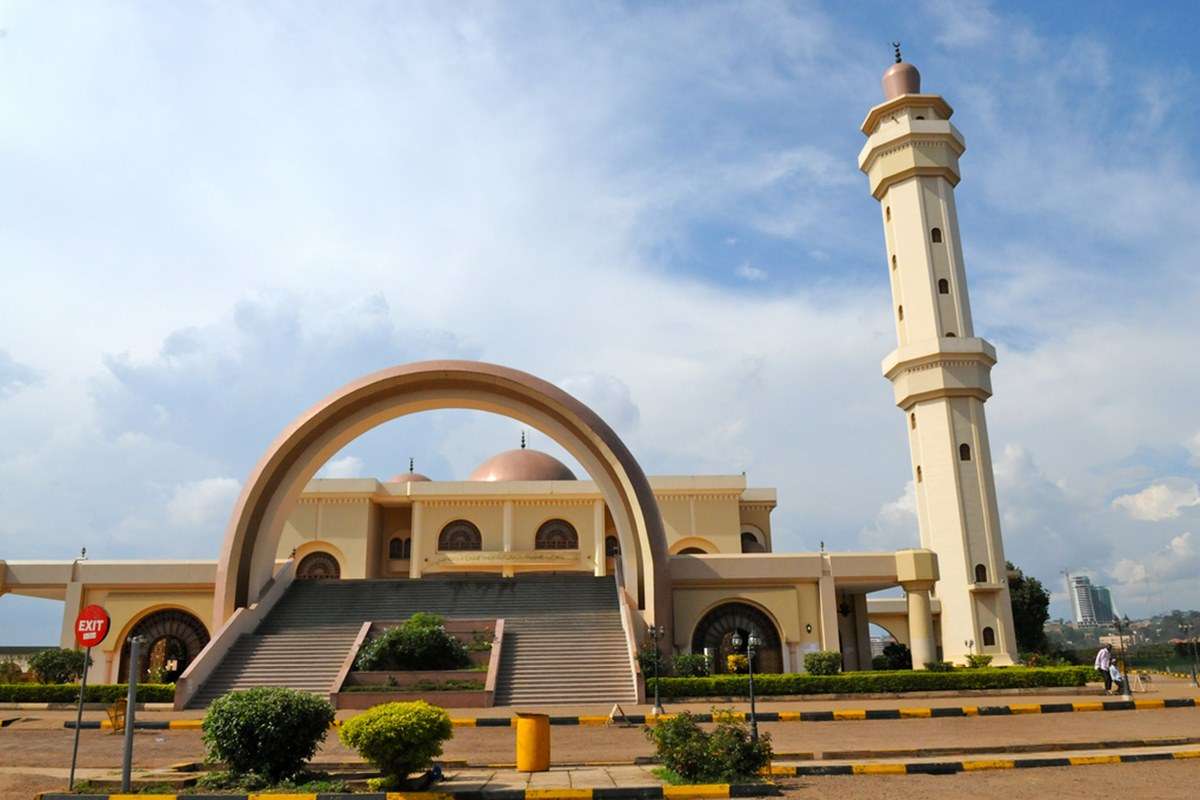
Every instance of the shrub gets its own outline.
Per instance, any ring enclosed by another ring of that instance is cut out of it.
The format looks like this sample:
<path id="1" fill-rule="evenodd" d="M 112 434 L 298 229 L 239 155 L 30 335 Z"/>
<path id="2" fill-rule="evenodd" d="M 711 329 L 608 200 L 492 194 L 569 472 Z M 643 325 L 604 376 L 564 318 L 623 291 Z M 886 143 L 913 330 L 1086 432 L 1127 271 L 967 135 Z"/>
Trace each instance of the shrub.
<path id="1" fill-rule="evenodd" d="M 637 654 L 638 663 L 643 675 L 648 678 L 653 678 L 655 671 L 655 662 L 657 661 L 659 676 L 666 676 L 670 674 L 670 665 L 667 660 L 654 645 L 643 645 Z"/>
<path id="2" fill-rule="evenodd" d="M 0 684 L 12 684 L 22 682 L 25 677 L 24 671 L 18 663 L 9 659 L 0 662 Z"/>
<path id="3" fill-rule="evenodd" d="M 708 658 L 704 653 L 682 653 L 676 655 L 673 660 L 672 671 L 675 676 L 682 677 L 704 677 L 710 674 L 710 670 Z"/>
<path id="4" fill-rule="evenodd" d="M 368 761 L 380 769 L 392 785 L 404 780 L 411 773 L 429 768 L 434 758 L 442 754 L 442 743 L 454 735 L 450 718 L 445 710 L 422 701 L 381 704 L 346 721 L 339 729 L 339 737 L 342 743 L 354 749 Z"/>
<path id="5" fill-rule="evenodd" d="M 936 661 L 932 662 L 925 662 L 924 667 L 926 671 L 938 673 L 950 672 L 953 671 L 954 667 L 953 663 L 948 661 Z"/>
<path id="6" fill-rule="evenodd" d="M 40 682 L 48 684 L 59 684 L 68 683 L 80 678 L 85 668 L 86 654 L 80 650 L 56 648 L 52 648 L 36 653 L 30 660 L 30 669 Z"/>
<path id="7" fill-rule="evenodd" d="M 390 629 L 363 645 L 356 661 L 356 668 L 360 670 L 443 670 L 464 668 L 470 665 L 470 658 L 466 646 L 444 628 L 441 616 L 419 612 L 397 627 Z"/>
<path id="8" fill-rule="evenodd" d="M 990 655 L 978 654 L 969 654 L 966 656 L 969 668 L 983 668 L 989 666 L 994 657 Z"/>
<path id="9" fill-rule="evenodd" d="M 892 693 L 918 691 L 992 689 L 1084 686 L 1095 672 L 1087 667 L 1013 668 L 986 668 L 946 672 L 928 671 L 870 671 L 825 675 L 801 674 L 755 674 L 755 693 L 762 696 L 844 693 Z M 748 677 L 736 675 L 717 675 L 704 678 L 664 678 L 658 683 L 662 698 L 700 697 L 745 697 L 748 693 Z"/>
<path id="10" fill-rule="evenodd" d="M 894 670 L 911 669 L 913 665 L 911 652 L 906 645 L 896 642 L 892 642 L 884 647 L 882 654 L 884 665 L 882 669 Z"/>
<path id="11" fill-rule="evenodd" d="M 834 675 L 841 671 L 842 657 L 838 651 L 819 651 L 806 654 L 804 658 L 805 670 L 812 675 Z"/>
<path id="12" fill-rule="evenodd" d="M 714 709 L 713 715 L 717 722 L 711 734 L 702 729 L 692 714 L 685 712 L 659 721 L 655 726 L 646 728 L 646 736 L 655 744 L 658 756 L 665 767 L 689 782 L 717 782 L 730 783 L 741 779 L 756 778 L 761 770 L 769 765 L 772 753 L 769 734 L 762 734 L 757 741 L 752 743 L 746 723 Z"/>
<path id="13" fill-rule="evenodd" d="M 279 687 L 259 687 L 244 691 L 232 692 L 214 700 L 202 721 L 202 736 L 209 760 L 226 763 L 234 774 L 252 773 L 263 776 L 273 783 L 295 776 L 316 752 L 334 719 L 334 710 L 327 700 L 308 693 Z"/>
<path id="14" fill-rule="evenodd" d="M 80 686 L 76 684 L 52 684 L 18 683 L 0 685 L 0 702 L 74 703 L 78 701 Z M 97 703 L 110 704 L 127 696 L 128 687 L 124 684 L 98 684 L 86 686 L 85 703 Z M 136 702 L 172 702 L 174 698 L 175 684 L 156 685 L 152 684 L 138 684 Z"/>

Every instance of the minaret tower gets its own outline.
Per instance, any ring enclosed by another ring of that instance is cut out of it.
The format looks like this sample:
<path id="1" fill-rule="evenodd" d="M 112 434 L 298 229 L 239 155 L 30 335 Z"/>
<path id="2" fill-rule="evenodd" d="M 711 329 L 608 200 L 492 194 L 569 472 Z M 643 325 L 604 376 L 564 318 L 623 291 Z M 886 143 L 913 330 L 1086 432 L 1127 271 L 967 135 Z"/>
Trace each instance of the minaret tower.
<path id="1" fill-rule="evenodd" d="M 942 658 L 963 664 L 970 653 L 992 654 L 995 666 L 1012 664 L 1017 654 L 984 406 L 991 394 L 990 371 L 996 360 L 994 346 L 974 335 L 954 195 L 960 177 L 959 159 L 965 148 L 963 136 L 949 121 L 953 110 L 940 95 L 921 94 L 919 73 L 913 65 L 902 61 L 896 44 L 896 62 L 883 75 L 884 102 L 870 110 L 861 128 L 868 140 L 858 157 L 859 168 L 868 175 L 871 194 L 880 202 L 898 347 L 883 360 L 883 373 L 893 384 L 896 403 L 904 412 L 916 492 L 921 546 L 937 552 L 940 577 L 933 592 L 939 600 Z"/>

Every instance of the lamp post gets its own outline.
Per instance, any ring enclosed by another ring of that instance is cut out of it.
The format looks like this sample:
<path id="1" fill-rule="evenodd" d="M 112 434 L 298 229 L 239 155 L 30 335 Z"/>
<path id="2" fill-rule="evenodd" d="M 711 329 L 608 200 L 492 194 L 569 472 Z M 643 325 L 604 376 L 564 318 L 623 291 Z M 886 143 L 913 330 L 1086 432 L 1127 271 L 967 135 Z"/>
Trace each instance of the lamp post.
<path id="1" fill-rule="evenodd" d="M 1197 655 L 1197 650 L 1196 639 L 1194 635 L 1189 636 L 1195 627 L 1190 623 L 1186 623 L 1180 622 L 1179 627 L 1181 632 L 1184 636 L 1185 644 L 1190 642 L 1192 655 L 1192 681 L 1194 686 L 1200 687 L 1200 682 L 1198 682 Z"/>
<path id="2" fill-rule="evenodd" d="M 647 634 L 653 643 L 654 653 L 653 665 L 654 667 L 654 704 L 651 712 L 656 716 L 664 714 L 664 710 L 661 705 L 660 700 L 659 675 L 659 664 L 661 656 L 659 645 L 659 640 L 664 636 L 665 632 L 664 626 L 659 625 L 648 627 Z"/>
<path id="3" fill-rule="evenodd" d="M 761 645 L 761 641 L 752 631 L 744 641 L 747 661 L 749 686 L 750 718 L 750 733 L 752 742 L 758 742 L 758 736 L 753 671 L 753 657 L 757 648 Z M 743 645 L 743 639 L 736 631 L 730 641 L 735 650 L 740 651 Z"/>

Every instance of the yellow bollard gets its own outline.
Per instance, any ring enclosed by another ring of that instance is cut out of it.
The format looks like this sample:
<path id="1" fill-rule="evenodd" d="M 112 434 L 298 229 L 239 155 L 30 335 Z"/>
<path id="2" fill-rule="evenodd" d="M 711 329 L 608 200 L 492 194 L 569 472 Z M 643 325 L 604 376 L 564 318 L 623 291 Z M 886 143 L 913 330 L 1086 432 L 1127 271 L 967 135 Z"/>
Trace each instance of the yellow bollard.
<path id="1" fill-rule="evenodd" d="M 544 714 L 516 713 L 516 770 L 524 772 L 538 772 L 548 770 L 550 765 L 550 731 L 549 716 Z"/>

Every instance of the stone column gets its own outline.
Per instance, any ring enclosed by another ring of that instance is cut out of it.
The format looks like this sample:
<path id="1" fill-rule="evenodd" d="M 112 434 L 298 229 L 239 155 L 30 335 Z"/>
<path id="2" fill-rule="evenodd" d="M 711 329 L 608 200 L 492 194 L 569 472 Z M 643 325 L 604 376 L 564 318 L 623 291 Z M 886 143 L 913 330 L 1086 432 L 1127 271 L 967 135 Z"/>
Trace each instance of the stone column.
<path id="1" fill-rule="evenodd" d="M 409 575 L 410 579 L 421 579 L 424 548 L 423 502 L 415 500 L 412 504 L 411 515 L 411 542 Z"/>
<path id="2" fill-rule="evenodd" d="M 901 584 L 907 595 L 907 603 L 910 647 L 914 670 L 923 670 L 926 663 L 937 661 L 936 639 L 934 635 L 930 594 L 934 582 L 928 581 L 909 581 Z"/>
<path id="3" fill-rule="evenodd" d="M 512 552 L 513 548 L 513 525 L 514 505 L 512 501 L 504 501 L 502 509 L 502 550 L 506 553 Z M 510 578 L 514 576 L 514 568 L 510 565 L 504 565 L 501 569 L 502 577 L 508 577 Z"/>
<path id="4" fill-rule="evenodd" d="M 820 634 L 821 650 L 841 652 L 835 582 L 832 575 L 824 575 L 818 580 L 821 626 Z"/>
<path id="5" fill-rule="evenodd" d="M 606 555 L 605 506 L 603 500 L 596 500 L 593 505 L 594 557 L 594 576 L 599 577 L 604 577 L 606 573 Z"/>

